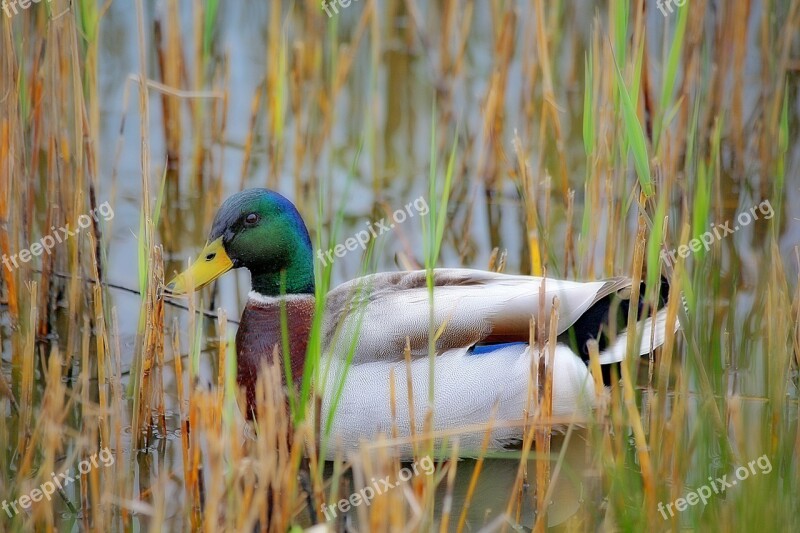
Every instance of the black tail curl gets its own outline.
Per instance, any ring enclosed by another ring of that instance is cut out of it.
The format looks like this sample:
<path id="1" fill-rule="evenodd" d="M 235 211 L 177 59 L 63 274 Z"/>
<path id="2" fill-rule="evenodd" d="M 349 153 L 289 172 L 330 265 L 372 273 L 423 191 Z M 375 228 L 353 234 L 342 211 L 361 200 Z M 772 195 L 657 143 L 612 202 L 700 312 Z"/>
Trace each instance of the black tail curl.
<path id="1" fill-rule="evenodd" d="M 558 337 L 558 342 L 568 345 L 588 364 L 589 360 L 588 340 L 597 340 L 599 351 L 605 350 L 616 337 L 626 329 L 630 304 L 630 290 L 623 290 L 608 295 L 595 303 L 569 328 Z M 644 302 L 646 284 L 641 281 L 638 302 L 638 321 L 648 317 L 666 305 L 670 287 L 668 280 L 662 276 L 660 280 L 659 295 L 657 307 L 654 311 Z M 612 377 L 612 372 L 615 367 L 619 376 L 618 363 L 601 366 L 604 383 L 610 385 Z"/>

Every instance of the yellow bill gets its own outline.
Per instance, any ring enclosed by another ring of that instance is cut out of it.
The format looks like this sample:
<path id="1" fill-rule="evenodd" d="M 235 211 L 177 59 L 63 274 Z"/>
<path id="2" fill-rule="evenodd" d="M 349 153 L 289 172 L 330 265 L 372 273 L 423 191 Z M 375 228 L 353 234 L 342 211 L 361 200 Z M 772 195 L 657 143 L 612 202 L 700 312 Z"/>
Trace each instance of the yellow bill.
<path id="1" fill-rule="evenodd" d="M 213 281 L 232 268 L 233 264 L 222 245 L 222 236 L 214 241 L 206 245 L 195 262 L 186 270 L 178 275 L 165 288 L 174 295 L 186 294 L 190 286 L 194 290 L 198 290 Z"/>

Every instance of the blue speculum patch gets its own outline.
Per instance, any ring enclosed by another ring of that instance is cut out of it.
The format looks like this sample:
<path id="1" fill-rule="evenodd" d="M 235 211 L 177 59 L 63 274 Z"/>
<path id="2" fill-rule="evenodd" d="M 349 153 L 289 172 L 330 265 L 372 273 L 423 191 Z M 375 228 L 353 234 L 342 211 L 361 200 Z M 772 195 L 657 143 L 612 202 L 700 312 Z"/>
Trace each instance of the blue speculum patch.
<path id="1" fill-rule="evenodd" d="M 468 350 L 468 355 L 484 355 L 489 354 L 496 351 L 501 350 L 507 347 L 517 345 L 527 345 L 527 343 L 519 341 L 515 342 L 492 344 L 476 345 L 472 347 Z"/>

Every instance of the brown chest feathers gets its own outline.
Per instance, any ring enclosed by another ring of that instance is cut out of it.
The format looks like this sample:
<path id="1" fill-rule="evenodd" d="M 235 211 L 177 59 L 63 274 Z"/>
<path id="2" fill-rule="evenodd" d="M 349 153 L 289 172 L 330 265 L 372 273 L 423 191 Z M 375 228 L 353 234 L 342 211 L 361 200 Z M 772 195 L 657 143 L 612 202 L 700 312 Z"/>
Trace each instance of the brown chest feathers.
<path id="1" fill-rule="evenodd" d="M 256 400 L 256 383 L 263 364 L 283 364 L 281 325 L 281 304 L 278 298 L 255 299 L 251 298 L 244 309 L 236 337 L 238 364 L 237 383 L 246 390 L 247 417 L 252 418 L 255 412 Z M 307 346 L 314 313 L 314 297 L 310 295 L 306 297 L 293 296 L 286 299 L 285 306 L 291 374 L 293 380 L 298 383 L 303 373 Z M 285 385 L 285 371 L 280 372 Z"/>

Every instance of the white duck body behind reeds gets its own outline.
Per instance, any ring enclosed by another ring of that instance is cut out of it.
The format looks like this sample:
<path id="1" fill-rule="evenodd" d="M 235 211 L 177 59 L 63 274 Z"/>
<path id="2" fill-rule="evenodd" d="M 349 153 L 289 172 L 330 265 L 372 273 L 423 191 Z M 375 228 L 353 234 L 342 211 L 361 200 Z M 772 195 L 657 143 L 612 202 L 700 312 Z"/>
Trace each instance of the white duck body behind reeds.
<path id="1" fill-rule="evenodd" d="M 330 430 L 330 454 L 355 450 L 362 443 L 374 443 L 379 433 L 402 443 L 394 448 L 402 457 L 411 455 L 410 437 L 425 434 L 425 420 L 429 410 L 430 379 L 433 374 L 432 430 L 438 442 L 459 435 L 459 448 L 467 454 L 481 450 L 487 422 L 493 421 L 498 427 L 492 431 L 488 449 L 499 449 L 521 439 L 525 414 L 537 405 L 531 393 L 534 360 L 550 358 L 550 344 L 547 340 L 542 354 L 529 345 L 531 319 L 545 318 L 545 332 L 549 332 L 553 301 L 558 301 L 556 333 L 560 336 L 572 328 L 579 328 L 575 342 L 598 336 L 603 310 L 607 313 L 611 297 L 630 291 L 631 279 L 620 278 L 591 282 L 577 282 L 463 269 L 435 269 L 434 312 L 431 318 L 425 271 L 371 275 L 345 283 L 330 293 L 326 306 L 326 349 L 321 371 L 324 383 L 321 419 L 324 425 L 341 388 Z M 595 404 L 596 389 L 587 365 L 588 353 L 584 346 L 584 358 L 569 347 L 566 335 L 554 340 L 552 418 L 562 424 L 582 419 Z M 644 355 L 664 342 L 667 309 L 660 309 L 653 318 L 641 319 L 637 328 L 641 336 L 639 354 Z M 599 359 L 602 366 L 623 361 L 628 334 L 621 330 L 612 344 L 603 347 Z M 435 331 L 435 355 L 432 369 L 428 343 L 429 331 Z"/>

